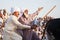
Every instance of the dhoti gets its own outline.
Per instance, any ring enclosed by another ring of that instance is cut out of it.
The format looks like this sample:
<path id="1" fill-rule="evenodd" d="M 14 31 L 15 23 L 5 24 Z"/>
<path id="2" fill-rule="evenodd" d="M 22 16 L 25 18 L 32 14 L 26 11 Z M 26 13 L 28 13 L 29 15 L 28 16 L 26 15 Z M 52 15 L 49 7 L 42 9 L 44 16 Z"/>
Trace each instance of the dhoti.
<path id="1" fill-rule="evenodd" d="M 16 32 L 10 31 L 4 31 L 3 34 L 3 40 L 22 40 L 22 36 L 18 35 Z"/>

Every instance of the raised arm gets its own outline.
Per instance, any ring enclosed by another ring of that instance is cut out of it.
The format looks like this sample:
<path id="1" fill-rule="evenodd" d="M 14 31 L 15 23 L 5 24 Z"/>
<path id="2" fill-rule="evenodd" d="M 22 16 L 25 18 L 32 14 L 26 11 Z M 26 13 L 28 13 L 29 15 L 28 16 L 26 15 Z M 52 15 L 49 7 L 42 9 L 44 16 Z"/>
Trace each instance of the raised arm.
<path id="1" fill-rule="evenodd" d="M 38 15 L 38 14 L 43 8 L 44 7 L 39 7 L 41 8 L 37 8 L 39 9 L 37 10 L 32 14 L 30 15 L 34 17 L 37 15 Z"/>
<path id="2" fill-rule="evenodd" d="M 35 19 L 39 13 L 43 8 L 44 7 L 40 7 L 39 9 L 38 7 L 38 10 L 32 14 L 30 14 L 30 17 L 32 17 L 32 19 Z"/>

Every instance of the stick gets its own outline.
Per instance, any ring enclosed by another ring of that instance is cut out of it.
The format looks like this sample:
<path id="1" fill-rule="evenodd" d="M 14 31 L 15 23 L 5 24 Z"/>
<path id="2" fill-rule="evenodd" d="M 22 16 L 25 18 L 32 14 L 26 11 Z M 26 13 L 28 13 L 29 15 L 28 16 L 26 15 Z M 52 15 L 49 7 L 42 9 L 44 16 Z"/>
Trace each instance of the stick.
<path id="1" fill-rule="evenodd" d="M 56 6 L 57 5 L 53 6 L 53 8 L 49 11 L 47 13 L 43 18 L 43 19 L 53 10 Z M 46 27 L 45 26 L 47 25 L 44 25 L 45 30 L 44 28 L 43 32 L 44 30 L 42 38 L 42 40 L 45 35 L 45 33 Z"/>
<path id="2" fill-rule="evenodd" d="M 57 5 L 53 6 L 53 8 L 49 10 L 43 18 L 43 19 L 53 10 L 56 6 Z"/>

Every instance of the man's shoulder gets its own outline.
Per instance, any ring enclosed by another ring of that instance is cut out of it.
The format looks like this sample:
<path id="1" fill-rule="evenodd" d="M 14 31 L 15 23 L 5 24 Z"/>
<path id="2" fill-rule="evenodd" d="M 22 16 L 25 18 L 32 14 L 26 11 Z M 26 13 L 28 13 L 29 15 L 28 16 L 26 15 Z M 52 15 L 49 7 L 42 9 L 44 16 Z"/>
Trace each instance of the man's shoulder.
<path id="1" fill-rule="evenodd" d="M 17 17 L 13 15 L 11 15 L 10 18 L 13 19 L 17 19 Z"/>

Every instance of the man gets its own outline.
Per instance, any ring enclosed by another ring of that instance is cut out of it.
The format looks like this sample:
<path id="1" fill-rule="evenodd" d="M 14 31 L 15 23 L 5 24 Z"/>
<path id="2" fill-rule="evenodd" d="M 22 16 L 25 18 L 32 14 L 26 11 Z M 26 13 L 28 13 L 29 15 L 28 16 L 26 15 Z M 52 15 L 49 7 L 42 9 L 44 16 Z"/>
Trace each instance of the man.
<path id="1" fill-rule="evenodd" d="M 3 21 L 5 22 L 8 18 L 9 16 L 6 10 L 7 9 L 3 9 Z"/>
<path id="2" fill-rule="evenodd" d="M 28 10 L 26 9 L 23 14 L 19 19 L 19 22 L 23 23 L 21 24 L 30 25 L 31 27 L 32 24 L 31 23 L 36 17 L 34 16 L 37 16 L 39 12 L 40 11 L 42 11 L 40 10 L 44 8 L 42 7 L 40 8 L 38 8 L 38 10 L 32 14 L 28 14 Z M 31 31 L 33 30 L 29 30 L 25 29 L 24 31 L 23 29 L 23 40 L 31 40 L 32 39 L 32 35 L 35 34 Z M 35 38 L 38 38 L 36 36 L 35 36 Z M 35 39 L 35 40 L 36 40 L 36 39 Z"/>
<path id="3" fill-rule="evenodd" d="M 3 36 L 3 40 L 22 40 L 22 36 L 17 34 L 15 31 L 17 28 L 23 29 L 28 28 L 29 30 L 30 26 L 24 25 L 19 22 L 18 19 L 19 14 L 20 10 L 19 8 L 15 8 L 12 13 L 13 15 L 10 16 L 7 20 L 5 24 L 5 27 L 3 31 L 4 31 Z"/>
<path id="4" fill-rule="evenodd" d="M 0 26 L 2 26 L 3 21 L 3 17 L 1 16 L 3 16 L 1 11 L 3 10 L 0 10 Z"/>
<path id="5" fill-rule="evenodd" d="M 0 10 L 0 38 L 2 38 L 2 28 L 3 20 L 2 16 L 3 16 L 1 11 L 3 10 Z"/>
<path id="6" fill-rule="evenodd" d="M 33 20 L 35 20 L 35 19 L 40 11 L 44 8 L 42 7 L 40 8 L 38 8 L 38 10 L 32 14 L 28 14 L 28 10 L 26 9 L 23 14 L 22 17 L 19 18 L 19 21 L 22 23 L 23 22 L 23 24 L 30 25 Z M 21 20 L 20 21 L 20 19 L 21 19 Z M 27 23 L 27 21 L 28 21 L 28 22 Z M 21 21 L 22 21 L 22 22 L 21 22 Z"/>

